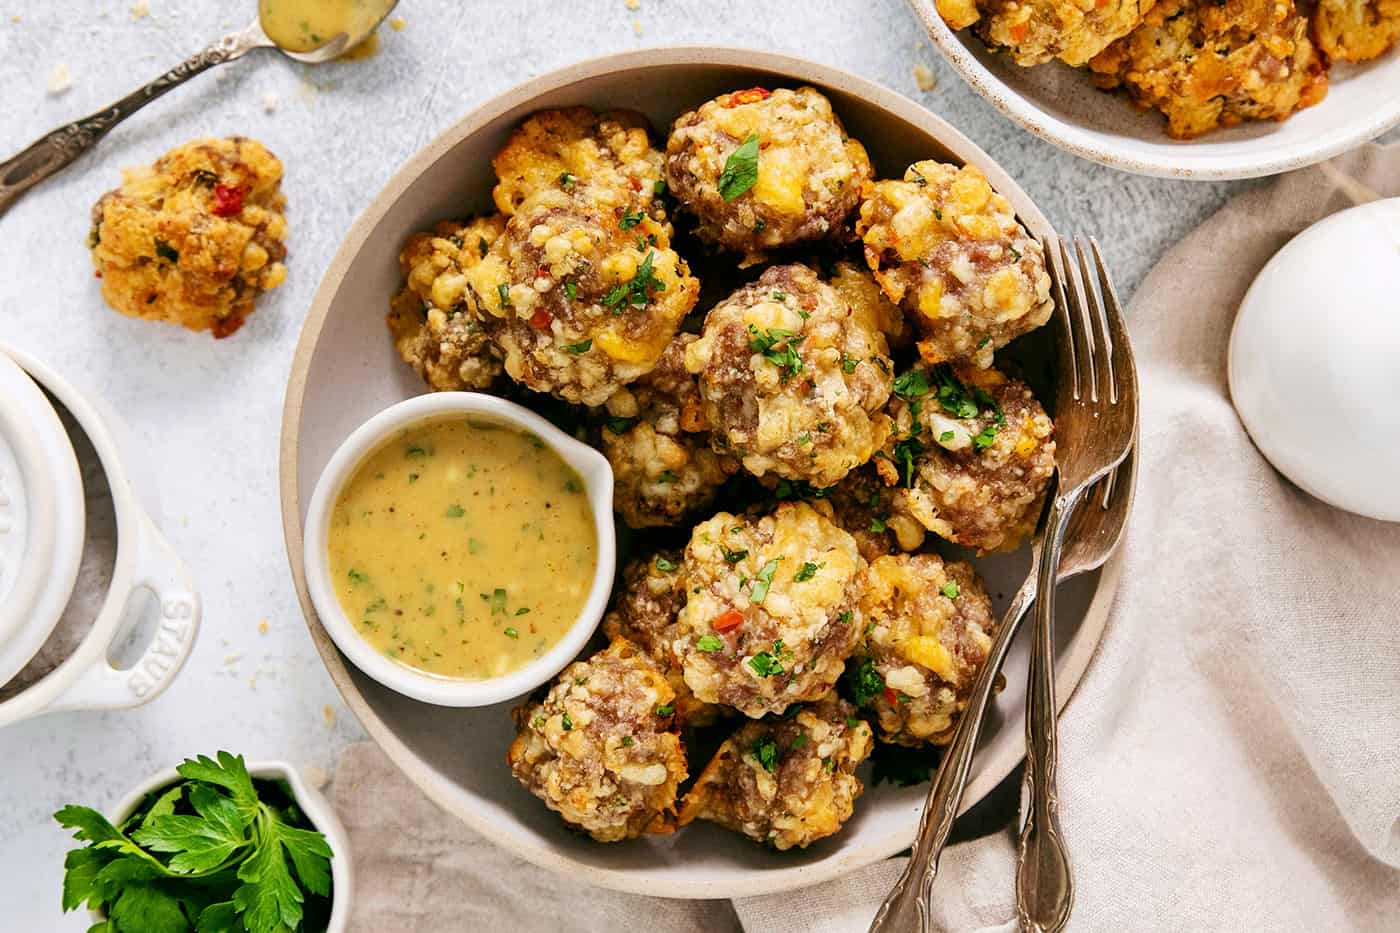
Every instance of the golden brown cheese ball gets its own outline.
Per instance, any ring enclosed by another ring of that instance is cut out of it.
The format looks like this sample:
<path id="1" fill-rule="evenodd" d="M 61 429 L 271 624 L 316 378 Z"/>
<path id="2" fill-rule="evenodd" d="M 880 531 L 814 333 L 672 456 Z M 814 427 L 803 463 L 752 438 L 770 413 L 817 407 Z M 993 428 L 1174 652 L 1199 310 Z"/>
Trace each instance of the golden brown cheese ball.
<path id="1" fill-rule="evenodd" d="M 857 229 L 864 243 L 866 260 L 886 294 L 910 315 L 924 338 L 918 344 L 921 357 L 929 363 L 968 360 L 981 367 L 991 366 L 994 351 L 1019 336 L 1044 324 L 1054 310 L 1042 246 L 1021 227 L 1008 200 L 994 191 L 978 168 L 923 161 L 909 167 L 902 181 L 877 181 L 866 186 Z"/>
<path id="2" fill-rule="evenodd" d="M 827 238 L 844 224 L 858 202 L 861 186 L 873 174 L 864 146 L 847 135 L 826 97 L 809 86 L 794 90 L 753 88 L 722 95 L 675 120 L 667 146 L 665 172 L 671 193 L 698 219 L 697 236 L 728 250 L 750 253 Z"/>
<path id="3" fill-rule="evenodd" d="M 682 826 L 697 819 L 715 822 L 757 842 L 781 850 L 803 847 L 837 832 L 852 815 L 855 801 L 865 788 L 854 772 L 874 748 L 870 726 L 855 716 L 855 708 L 831 692 L 817 703 L 799 708 L 795 716 L 747 723 L 723 743 L 682 802 L 680 817 Z"/>
<path id="4" fill-rule="evenodd" d="M 789 705 L 819 699 L 836 681 L 859 636 L 859 623 L 854 614 L 859 570 L 864 566 L 852 537 L 806 503 L 784 502 L 769 515 L 744 517 L 722 512 L 694 528 L 684 559 L 686 603 L 680 613 L 673 650 L 683 665 L 685 680 L 699 700 L 733 706 L 752 718 L 784 711 Z"/>
<path id="5" fill-rule="evenodd" d="M 258 142 L 242 137 L 200 139 L 174 148 L 151 165 L 124 171 L 122 186 L 103 195 L 93 209 L 89 243 L 105 301 L 117 311 L 129 316 L 173 323 L 223 339 L 241 328 L 260 294 L 281 284 L 285 277 L 287 223 L 284 216 L 285 199 L 281 191 L 282 163 Z"/>
<path id="6" fill-rule="evenodd" d="M 662 549 L 648 557 L 632 561 L 623 571 L 622 582 L 603 621 L 603 630 L 609 639 L 625 638 L 656 664 L 674 690 L 677 722 L 689 726 L 702 726 L 714 722 L 722 714 L 719 707 L 699 701 L 685 683 L 680 665 L 673 652 L 672 645 L 677 633 L 677 617 L 686 600 L 683 565 L 683 552 L 677 549 Z"/>
<path id="7" fill-rule="evenodd" d="M 1318 0 L 1314 17 L 1314 26 L 1317 44 L 1329 60 L 1358 62 L 1376 58 L 1390 49 L 1400 40 L 1400 0 Z"/>
<path id="8" fill-rule="evenodd" d="M 466 224 L 440 222 L 432 231 L 413 234 L 399 254 L 405 285 L 392 299 L 387 321 L 400 356 L 436 391 L 477 391 L 489 389 L 503 372 L 502 360 L 481 326 L 475 300 L 468 287 L 465 271 L 480 263 L 506 226 L 499 214 L 473 219 Z"/>
<path id="9" fill-rule="evenodd" d="M 866 569 L 860 607 L 866 624 L 861 644 L 851 661 L 849 681 L 856 701 L 875 712 L 881 740 L 904 745 L 947 744 L 951 739 L 974 683 L 989 654 L 996 627 L 989 596 L 970 563 L 944 561 L 935 554 L 903 554 L 878 558 Z"/>
<path id="10" fill-rule="evenodd" d="M 638 113 L 620 110 L 597 113 L 583 106 L 535 113 L 517 129 L 493 162 L 498 179 L 492 195 L 499 211 L 506 216 L 513 215 L 529 196 L 542 189 L 582 182 L 595 189 L 594 198 L 609 205 L 645 206 L 653 200 L 662 177 L 662 154 L 650 144 L 648 121 Z"/>
<path id="11" fill-rule="evenodd" d="M 915 551 L 925 543 L 927 529 L 910 515 L 897 507 L 896 493 L 880 474 L 874 463 L 859 467 L 835 486 L 823 492 L 823 497 L 832 509 L 832 518 L 835 523 L 852 535 L 863 558 L 868 561 L 899 551 Z"/>
<path id="12" fill-rule="evenodd" d="M 518 732 L 506 759 L 517 779 L 570 825 L 602 843 L 639 837 L 645 831 L 669 831 L 679 783 L 687 777 L 686 757 L 675 725 L 674 694 L 665 677 L 627 641 L 618 638 L 606 650 L 564 669 L 542 700 L 523 704 L 512 712 Z"/>
<path id="13" fill-rule="evenodd" d="M 878 450 L 888 435 L 888 420 L 881 410 L 889 396 L 892 372 L 885 336 L 809 268 L 801 263 L 771 267 L 754 283 L 743 287 L 708 312 L 701 338 L 686 349 L 686 367 L 700 376 L 700 389 L 716 449 L 734 454 L 748 471 L 761 477 L 769 473 L 821 487 L 832 485 Z"/>
<path id="14" fill-rule="evenodd" d="M 1135 31 L 1114 43 L 1089 63 L 1100 88 L 1123 88 L 1140 107 L 1158 109 L 1167 117 L 1168 135 L 1185 140 L 1248 120 L 1284 119 L 1295 111 L 1321 101 L 1327 90 L 1326 68 L 1309 35 L 1309 23 L 1290 0 L 1159 0 Z"/>
<path id="15" fill-rule="evenodd" d="M 866 328 L 884 333 L 889 347 L 894 350 L 906 349 L 913 344 L 915 335 L 902 310 L 889 299 L 871 273 L 858 265 L 843 260 L 835 263 L 829 282 L 841 301 L 849 306 Z"/>
<path id="16" fill-rule="evenodd" d="M 699 283 L 670 246 L 670 225 L 660 219 L 660 205 L 652 206 L 656 217 L 639 209 L 634 212 L 595 199 L 598 190 L 581 182 L 536 191 L 520 206 L 482 260 L 464 272 L 479 308 L 482 327 L 503 354 L 506 373 L 532 390 L 551 393 L 568 402 L 599 406 L 620 387 L 653 370 L 682 320 L 698 299 Z"/>
<path id="17" fill-rule="evenodd" d="M 712 450 L 695 376 L 685 370 L 685 348 L 699 338 L 692 334 L 678 334 L 668 345 L 655 369 L 613 394 L 605 404 L 609 417 L 602 432 L 602 448 L 614 471 L 614 507 L 631 528 L 674 525 L 692 511 L 710 504 L 720 486 L 739 468 L 737 462 Z"/>
<path id="18" fill-rule="evenodd" d="M 1052 422 L 1026 385 L 993 369 L 938 367 L 912 370 L 897 379 L 891 412 L 895 420 L 894 441 L 877 465 L 888 482 L 896 484 L 892 505 L 944 539 L 987 552 L 1012 550 L 1036 528 L 1043 496 L 1056 464 Z"/>
<path id="19" fill-rule="evenodd" d="M 1114 41 L 1133 31 L 1156 0 L 1006 0 L 984 0 L 978 30 L 989 45 L 1005 47 L 1016 64 L 1027 67 L 1045 63 L 1057 58 L 1071 66 L 1082 66 Z"/>

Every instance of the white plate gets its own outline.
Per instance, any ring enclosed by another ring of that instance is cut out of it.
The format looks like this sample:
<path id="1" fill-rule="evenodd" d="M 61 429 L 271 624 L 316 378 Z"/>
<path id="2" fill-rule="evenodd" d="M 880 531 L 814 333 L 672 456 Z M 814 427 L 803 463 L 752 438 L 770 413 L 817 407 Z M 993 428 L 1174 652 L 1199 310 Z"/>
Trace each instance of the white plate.
<path id="1" fill-rule="evenodd" d="M 828 93 L 851 134 L 864 142 L 882 175 L 899 175 L 911 161 L 931 157 L 977 164 L 1013 205 L 1032 233 L 1043 238 L 1052 228 L 1021 189 L 988 156 L 945 122 L 905 98 L 849 74 L 793 58 L 743 49 L 683 48 L 633 52 L 584 63 L 533 80 L 476 110 L 410 160 L 357 219 L 332 264 L 309 312 L 293 363 L 284 413 L 281 453 L 281 496 L 289 560 L 311 633 L 332 678 L 369 733 L 406 774 L 438 804 L 487 837 L 536 864 L 606 887 L 685 899 L 765 894 L 814 884 L 897 853 L 910 845 L 927 788 L 871 787 L 842 832 L 801 852 L 775 853 L 711 825 L 695 825 L 673 835 L 605 846 L 579 837 L 515 781 L 503 759 L 512 734 L 507 704 L 463 711 L 427 706 L 391 692 L 348 666 L 317 619 L 307 593 L 303 563 L 302 525 L 315 481 L 343 438 L 374 412 L 424 389 L 412 372 L 397 358 L 384 323 L 389 297 L 401 285 L 397 253 L 406 236 L 441 219 L 487 209 L 493 180 L 490 159 L 523 117 L 540 108 L 575 104 L 641 109 L 662 132 L 682 111 L 727 90 L 759 84 L 813 84 Z M 1061 590 L 1059 671 L 1062 701 L 1069 698 L 1102 634 L 1121 564 L 1115 560 L 1101 573 L 1082 578 Z M 1019 651 L 1007 667 L 1008 686 L 989 722 L 964 806 L 970 807 L 1004 779 L 1024 756 L 1022 717 L 1027 658 Z M 1000 606 L 1019 585 L 1027 559 L 1011 555 L 978 564 Z M 1053 344 L 1041 330 L 1042 347 Z"/>
<path id="2" fill-rule="evenodd" d="M 1400 123 L 1400 46 L 1369 63 L 1333 65 L 1328 95 L 1322 102 L 1281 122 L 1268 121 L 1248 123 L 1188 141 L 1169 139 L 1160 113 L 1136 109 L 1123 94 L 1108 94 L 1094 88 L 1088 74 L 1056 62 L 1032 68 L 1017 66 L 1007 55 L 990 52 L 971 28 L 954 33 L 938 14 L 933 0 L 909 0 L 936 46 L 968 84 L 1021 127 L 1067 151 L 1111 167 L 1138 174 L 1199 180 L 1237 179 L 1278 174 L 1331 158 L 1378 136 Z"/>

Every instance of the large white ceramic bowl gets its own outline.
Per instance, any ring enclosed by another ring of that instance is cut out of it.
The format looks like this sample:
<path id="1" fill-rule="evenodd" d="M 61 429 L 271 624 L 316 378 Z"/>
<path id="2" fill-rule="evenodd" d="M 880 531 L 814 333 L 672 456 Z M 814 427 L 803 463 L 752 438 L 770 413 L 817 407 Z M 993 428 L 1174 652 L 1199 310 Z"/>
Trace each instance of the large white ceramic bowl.
<path id="1" fill-rule="evenodd" d="M 663 133 L 675 116 L 725 91 L 757 85 L 813 85 L 826 92 L 850 133 L 865 143 L 880 174 L 897 177 L 913 161 L 930 157 L 977 165 L 1009 200 L 1031 232 L 1042 239 L 1053 232 L 1048 222 L 1013 179 L 955 128 L 903 97 L 853 75 L 790 57 L 739 49 L 679 48 L 638 51 L 583 63 L 532 80 L 476 109 L 410 160 L 358 217 L 326 274 L 308 315 L 292 366 L 283 419 L 281 478 L 283 519 L 292 571 L 314 642 L 346 702 L 394 762 L 437 804 L 491 840 L 533 862 L 572 878 L 636 893 L 685 898 L 743 897 L 820 883 L 908 848 L 928 787 L 871 786 L 843 831 L 802 851 L 775 853 L 710 824 L 695 824 L 675 834 L 604 846 L 568 831 L 556 815 L 517 783 L 503 759 L 514 732 L 507 705 L 455 710 L 415 702 L 361 674 L 335 647 L 307 594 L 303 529 L 316 479 L 346 435 L 376 411 L 425 389 L 395 352 L 383 321 L 390 296 L 401 286 L 398 252 L 407 236 L 440 220 L 489 209 L 493 156 L 524 116 L 538 109 L 571 105 L 638 109 Z M 1102 633 L 1121 563 L 1113 561 L 1101 573 L 1079 578 L 1060 590 L 1058 659 L 1062 700 L 1068 700 Z M 1007 686 L 988 724 L 964 802 L 968 808 L 1001 782 L 1024 756 L 1023 718 L 1026 655 L 1014 652 L 1006 670 Z M 1000 609 L 1019 586 L 1028 562 L 1023 554 L 981 560 L 978 567 Z M 1046 328 L 1027 339 L 1040 348 L 1040 390 L 1049 393 L 1043 377 L 1054 343 Z"/>
<path id="2" fill-rule="evenodd" d="M 1167 137 L 1160 113 L 1138 110 L 1121 94 L 1107 94 L 1094 88 L 1087 73 L 1055 63 L 1032 68 L 1017 66 L 1007 55 L 992 53 L 971 29 L 953 32 L 939 16 L 933 0 L 908 0 L 939 50 L 968 84 L 1021 127 L 1073 154 L 1136 174 L 1199 180 L 1237 179 L 1278 174 L 1328 159 L 1374 138 L 1400 123 L 1400 46 L 1369 63 L 1333 65 L 1330 74 L 1330 90 L 1325 100 L 1284 120 L 1249 123 L 1184 142 Z"/>

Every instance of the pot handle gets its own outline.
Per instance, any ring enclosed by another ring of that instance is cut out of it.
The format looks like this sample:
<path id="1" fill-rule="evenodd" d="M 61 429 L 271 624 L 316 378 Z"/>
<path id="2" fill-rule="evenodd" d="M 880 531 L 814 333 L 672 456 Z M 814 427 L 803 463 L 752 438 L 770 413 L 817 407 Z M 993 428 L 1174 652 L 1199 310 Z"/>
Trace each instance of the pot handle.
<path id="1" fill-rule="evenodd" d="M 104 645 L 98 658 L 76 683 L 44 709 L 44 713 L 75 710 L 113 710 L 139 706 L 155 698 L 171 684 L 187 660 L 196 640 L 201 614 L 201 605 L 188 570 L 148 516 L 140 513 L 135 573 L 123 601 L 124 605 L 138 589 L 145 588 L 155 594 L 159 609 L 159 620 L 156 631 L 139 660 L 125 670 L 113 667 L 108 658 L 112 644 Z"/>

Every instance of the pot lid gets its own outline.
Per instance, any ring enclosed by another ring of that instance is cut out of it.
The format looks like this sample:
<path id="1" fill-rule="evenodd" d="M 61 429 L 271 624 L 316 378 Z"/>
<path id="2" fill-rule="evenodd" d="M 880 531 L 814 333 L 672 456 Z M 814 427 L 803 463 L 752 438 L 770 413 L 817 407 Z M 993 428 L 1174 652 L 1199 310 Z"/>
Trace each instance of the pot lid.
<path id="1" fill-rule="evenodd" d="M 52 404 L 31 378 L 9 357 L 0 352 L 0 685 L 8 681 L 33 657 L 51 633 L 67 603 L 75 582 L 85 540 L 85 510 L 81 476 L 71 442 Z"/>

